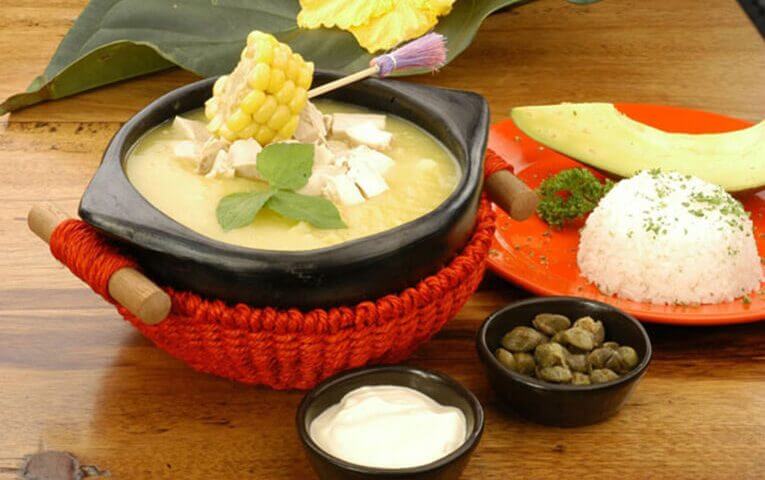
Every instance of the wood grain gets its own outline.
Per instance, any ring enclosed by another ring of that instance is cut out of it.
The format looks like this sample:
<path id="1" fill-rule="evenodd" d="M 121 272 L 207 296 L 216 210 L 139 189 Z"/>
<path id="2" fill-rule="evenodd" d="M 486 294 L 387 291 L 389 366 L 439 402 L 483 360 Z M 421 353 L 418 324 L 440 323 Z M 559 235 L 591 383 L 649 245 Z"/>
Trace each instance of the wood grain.
<path id="1" fill-rule="evenodd" d="M 22 456 L 43 449 L 72 451 L 83 464 L 96 465 L 118 479 L 311 478 L 311 471 L 301 451 L 292 420 L 301 395 L 248 387 L 194 372 L 144 340 L 109 307 L 54 261 L 45 247 L 26 229 L 25 214 L 33 203 L 52 200 L 73 215 L 81 193 L 98 164 L 103 149 L 120 124 L 157 96 L 196 78 L 177 69 L 0 117 L 0 413 L 0 479 L 13 478 Z M 476 393 L 487 410 L 486 434 L 463 477 L 489 480 L 510 478 L 753 479 L 765 477 L 765 331 L 761 324 L 706 329 L 649 327 L 656 354 L 648 373 L 623 411 L 607 423 L 578 429 L 555 429 L 533 425 L 500 408 L 477 363 L 472 337 L 478 325 L 495 308 L 527 294 L 488 274 L 480 292 L 438 336 L 415 354 L 409 363 L 448 372 Z M 765 117 L 765 43 L 733 0 L 700 3 L 694 0 L 608 0 L 579 8 L 561 0 L 538 0 L 488 18 L 469 50 L 439 74 L 410 80 L 477 91 L 489 99 L 495 121 L 505 118 L 512 105 L 594 100 L 653 102 L 697 107 L 754 120 Z M 40 72 L 84 4 L 83 0 L 4 0 L 0 22 L 0 98 L 21 90 Z"/>

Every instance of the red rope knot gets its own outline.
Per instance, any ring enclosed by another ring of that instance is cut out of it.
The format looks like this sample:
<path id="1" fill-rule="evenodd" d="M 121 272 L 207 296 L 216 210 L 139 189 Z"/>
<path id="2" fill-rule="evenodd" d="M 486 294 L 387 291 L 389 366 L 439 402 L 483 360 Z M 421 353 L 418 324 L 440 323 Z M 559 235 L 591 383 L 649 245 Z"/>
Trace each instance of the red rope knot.
<path id="1" fill-rule="evenodd" d="M 513 173 L 513 167 L 502 159 L 500 156 L 490 149 L 487 149 L 485 156 L 484 174 L 486 178 L 501 170 L 508 170 Z"/>
<path id="2" fill-rule="evenodd" d="M 91 227 L 80 220 L 68 219 L 59 224 L 53 232 L 50 239 L 50 249 L 54 257 L 69 268 L 71 272 L 81 279 L 100 295 L 113 303 L 108 290 L 109 279 L 117 271 L 126 267 L 137 267 L 136 263 L 131 259 L 121 254 L 119 250 Z"/>

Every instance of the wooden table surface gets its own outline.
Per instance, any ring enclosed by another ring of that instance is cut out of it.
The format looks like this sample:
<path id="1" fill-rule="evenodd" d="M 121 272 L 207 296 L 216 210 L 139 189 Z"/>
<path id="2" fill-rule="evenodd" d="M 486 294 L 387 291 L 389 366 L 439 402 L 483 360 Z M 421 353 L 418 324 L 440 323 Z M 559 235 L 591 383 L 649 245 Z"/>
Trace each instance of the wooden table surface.
<path id="1" fill-rule="evenodd" d="M 0 428 L 0 478 L 13 478 L 22 456 L 44 449 L 66 450 L 120 479 L 313 478 L 298 441 L 292 418 L 302 393 L 284 393 L 249 387 L 193 371 L 150 344 L 52 258 L 47 248 L 26 229 L 25 214 L 32 203 L 51 200 L 73 214 L 83 189 L 99 163 L 101 152 L 120 124 L 157 96 L 195 79 L 190 73 L 170 71 L 0 117 Z M 621 414 L 602 424 L 578 429 L 545 428 L 500 411 L 478 364 L 473 341 L 475 329 L 489 312 L 525 293 L 489 274 L 482 288 L 451 323 L 407 363 L 449 373 L 476 393 L 488 412 L 485 434 L 465 473 L 469 479 L 651 478 L 736 479 L 765 477 L 765 324 L 718 328 L 648 327 L 656 349 L 650 370 Z M 538 0 L 488 18 L 470 49 L 439 74 L 411 80 L 473 90 L 489 98 L 495 122 L 504 118 L 514 104 L 602 100 L 664 103 L 697 107 L 754 120 L 765 118 L 765 44 L 734 0 L 607 0 L 581 8 L 560 0 Z M 0 16 L 0 98 L 21 90 L 40 72 L 85 2 L 81 0 L 3 0 Z"/>

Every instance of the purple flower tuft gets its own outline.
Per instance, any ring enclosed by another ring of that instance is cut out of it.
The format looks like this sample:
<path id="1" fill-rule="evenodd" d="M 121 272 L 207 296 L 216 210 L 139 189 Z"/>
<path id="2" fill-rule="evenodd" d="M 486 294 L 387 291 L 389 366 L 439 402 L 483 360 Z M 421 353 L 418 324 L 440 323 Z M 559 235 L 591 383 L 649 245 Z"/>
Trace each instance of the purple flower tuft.
<path id="1" fill-rule="evenodd" d="M 374 58 L 371 63 L 379 66 L 379 76 L 384 77 L 397 70 L 412 68 L 426 68 L 431 70 L 435 70 L 443 66 L 446 62 L 446 38 L 438 33 L 432 32 L 406 44 L 399 48 L 388 53 Z"/>

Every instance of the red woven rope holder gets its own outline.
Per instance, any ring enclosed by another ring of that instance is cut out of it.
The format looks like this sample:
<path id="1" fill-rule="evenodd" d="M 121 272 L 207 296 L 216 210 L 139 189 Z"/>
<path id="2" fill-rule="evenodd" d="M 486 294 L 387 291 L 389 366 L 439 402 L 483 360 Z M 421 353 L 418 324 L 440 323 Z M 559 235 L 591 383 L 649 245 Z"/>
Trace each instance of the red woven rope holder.
<path id="1" fill-rule="evenodd" d="M 480 203 L 475 230 L 468 244 L 447 266 L 404 291 L 354 305 L 306 311 L 295 309 L 255 308 L 244 304 L 230 305 L 218 300 L 208 300 L 192 292 L 164 288 L 172 298 L 172 311 L 164 321 L 154 327 L 144 324 L 118 304 L 119 313 L 159 347 L 187 363 L 195 369 L 250 384 L 264 385 L 276 389 L 308 389 L 334 373 L 363 365 L 400 362 L 442 328 L 462 307 L 478 286 L 482 278 L 494 231 L 495 216 L 485 196 Z M 56 227 L 49 244 L 53 255 L 94 290 L 110 302 L 115 303 L 108 293 L 108 281 L 113 273 L 126 266 L 137 267 L 132 259 L 87 224 L 78 220 L 69 220 Z M 488 175 L 509 166 L 496 155 L 488 150 L 485 170 Z"/>

